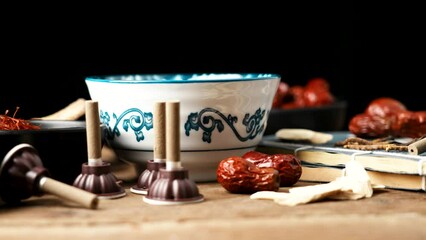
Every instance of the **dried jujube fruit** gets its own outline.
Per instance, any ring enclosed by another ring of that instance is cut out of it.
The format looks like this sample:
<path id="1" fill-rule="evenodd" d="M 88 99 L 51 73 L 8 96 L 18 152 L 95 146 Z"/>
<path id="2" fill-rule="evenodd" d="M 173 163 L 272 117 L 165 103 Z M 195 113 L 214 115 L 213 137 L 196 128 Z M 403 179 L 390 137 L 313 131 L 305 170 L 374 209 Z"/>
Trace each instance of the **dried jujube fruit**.
<path id="1" fill-rule="evenodd" d="M 271 167 L 278 170 L 280 178 L 280 187 L 288 187 L 294 185 L 300 178 L 302 173 L 302 169 L 300 160 L 296 158 L 293 154 L 268 154 L 256 151 L 250 151 L 246 153 L 241 157 L 253 163 L 257 166 L 263 168 L 269 168 Z"/>
<path id="2" fill-rule="evenodd" d="M 354 116 L 350 119 L 348 128 L 351 133 L 358 137 L 365 138 L 377 138 L 393 136 L 394 137 L 403 137 L 418 138 L 423 137 L 426 133 L 426 111 L 409 111 L 404 104 L 395 99 L 387 97 L 382 97 L 372 100 L 363 113 L 360 113 Z"/>
<path id="3" fill-rule="evenodd" d="M 217 181 L 228 191 L 232 193 L 253 193 L 259 191 L 278 191 L 280 183 L 279 173 L 276 169 L 268 167 L 259 167 L 244 158 L 238 156 L 234 156 L 222 160 L 219 164 L 216 172 L 217 174 Z"/>

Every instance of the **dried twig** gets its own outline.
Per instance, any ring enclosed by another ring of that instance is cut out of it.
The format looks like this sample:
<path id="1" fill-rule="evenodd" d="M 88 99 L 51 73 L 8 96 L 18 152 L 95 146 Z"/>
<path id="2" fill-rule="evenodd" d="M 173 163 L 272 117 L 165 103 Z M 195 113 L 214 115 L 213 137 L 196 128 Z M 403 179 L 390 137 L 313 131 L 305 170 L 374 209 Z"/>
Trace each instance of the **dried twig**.
<path id="1" fill-rule="evenodd" d="M 389 138 L 381 138 L 370 140 L 365 139 L 357 137 L 350 137 L 342 141 L 338 142 L 335 143 L 336 146 L 353 145 L 376 145 L 385 144 L 389 144 Z"/>
<path id="2" fill-rule="evenodd" d="M 369 140 L 357 137 L 350 137 L 342 141 L 338 142 L 335 143 L 335 146 L 339 146 L 345 148 L 359 150 L 374 150 L 395 151 L 408 151 L 408 145 L 406 144 L 400 144 L 394 143 L 393 138 L 388 137 L 373 139 L 374 140 Z"/>
<path id="3" fill-rule="evenodd" d="M 377 144 L 365 145 L 351 144 L 347 144 L 342 146 L 345 148 L 359 150 L 376 150 L 395 151 L 408 151 L 408 146 L 403 145 L 391 144 Z"/>

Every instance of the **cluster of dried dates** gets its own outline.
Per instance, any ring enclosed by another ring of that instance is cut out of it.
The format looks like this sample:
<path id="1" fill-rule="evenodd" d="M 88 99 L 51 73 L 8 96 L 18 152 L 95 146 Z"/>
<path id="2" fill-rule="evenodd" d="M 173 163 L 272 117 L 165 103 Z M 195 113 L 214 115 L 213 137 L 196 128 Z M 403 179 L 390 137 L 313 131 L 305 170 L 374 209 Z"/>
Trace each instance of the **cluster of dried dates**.
<path id="1" fill-rule="evenodd" d="M 357 114 L 350 120 L 348 128 L 351 133 L 358 137 L 365 138 L 378 138 L 391 136 L 394 137 L 405 137 L 418 138 L 426 135 L 426 111 L 409 111 L 404 104 L 395 99 L 387 97 L 382 97 L 372 100 L 363 113 Z"/>
<path id="2" fill-rule="evenodd" d="M 224 159 L 220 162 L 216 172 L 217 174 L 217 181 L 227 190 L 232 193 L 253 193 L 259 191 L 278 191 L 279 187 L 286 187 L 294 185 L 299 179 L 302 173 L 301 162 L 292 154 L 273 154 L 271 155 L 255 151 L 251 151 L 241 156 L 234 156 Z"/>
<path id="3" fill-rule="evenodd" d="M 335 97 L 331 92 L 329 83 L 325 78 L 315 78 L 309 79 L 306 85 L 295 85 L 291 86 L 287 83 L 282 81 L 280 83 L 276 93 L 274 97 L 272 107 L 275 108 L 288 109 L 310 107 L 322 106 L 331 104 L 335 102 Z"/>

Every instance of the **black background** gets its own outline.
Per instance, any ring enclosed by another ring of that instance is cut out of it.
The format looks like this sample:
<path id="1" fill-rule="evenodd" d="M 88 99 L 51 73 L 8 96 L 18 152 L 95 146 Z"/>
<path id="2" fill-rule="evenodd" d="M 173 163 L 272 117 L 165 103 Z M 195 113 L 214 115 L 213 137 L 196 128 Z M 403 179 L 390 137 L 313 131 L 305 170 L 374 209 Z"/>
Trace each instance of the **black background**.
<path id="1" fill-rule="evenodd" d="M 83 79 L 89 75 L 149 73 L 271 72 L 280 74 L 289 85 L 304 84 L 310 77 L 324 77 L 329 81 L 334 95 L 348 102 L 348 119 L 355 114 L 363 111 L 368 103 L 376 97 L 387 96 L 399 99 L 411 110 L 426 110 L 424 90 L 418 86 L 423 82 L 421 61 L 412 59 L 424 59 L 420 27 L 418 15 L 411 13 L 419 8 L 415 6 L 368 5 L 356 10 L 351 1 L 334 2 L 326 1 L 298 2 L 282 2 L 276 6 L 251 6 L 245 10 L 242 5 L 234 9 L 227 6 L 193 6 L 185 11 L 168 5 L 155 9 L 129 6 L 107 11 L 96 10 L 76 11 L 69 6 L 46 12 L 27 10 L 5 18 L 2 24 L 1 64 L 3 73 L 0 100 L 0 111 L 8 110 L 13 112 L 16 107 L 20 107 L 17 117 L 26 118 L 46 115 L 58 110 L 80 97 L 90 98 Z"/>

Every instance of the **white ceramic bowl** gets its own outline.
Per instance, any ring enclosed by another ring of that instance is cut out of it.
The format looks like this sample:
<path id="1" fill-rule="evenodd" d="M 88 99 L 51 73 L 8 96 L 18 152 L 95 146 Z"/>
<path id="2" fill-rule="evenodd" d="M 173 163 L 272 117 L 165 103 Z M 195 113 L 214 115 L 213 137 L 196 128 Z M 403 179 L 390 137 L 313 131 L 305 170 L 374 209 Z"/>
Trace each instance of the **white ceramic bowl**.
<path id="1" fill-rule="evenodd" d="M 106 126 L 105 141 L 116 153 L 121 160 L 135 163 L 139 166 L 141 171 L 146 167 L 146 162 L 153 158 L 153 146 L 155 138 L 153 128 L 153 113 L 154 103 L 158 101 L 180 100 L 180 144 L 181 154 L 180 158 L 182 166 L 188 170 L 190 179 L 199 182 L 216 181 L 216 168 L 222 159 L 232 156 L 241 156 L 246 152 L 254 149 L 262 139 L 272 105 L 272 101 L 281 78 L 278 74 L 239 73 L 213 73 L 211 74 L 161 74 L 131 75 L 94 76 L 85 78 L 91 99 L 99 102 L 100 119 Z"/>

